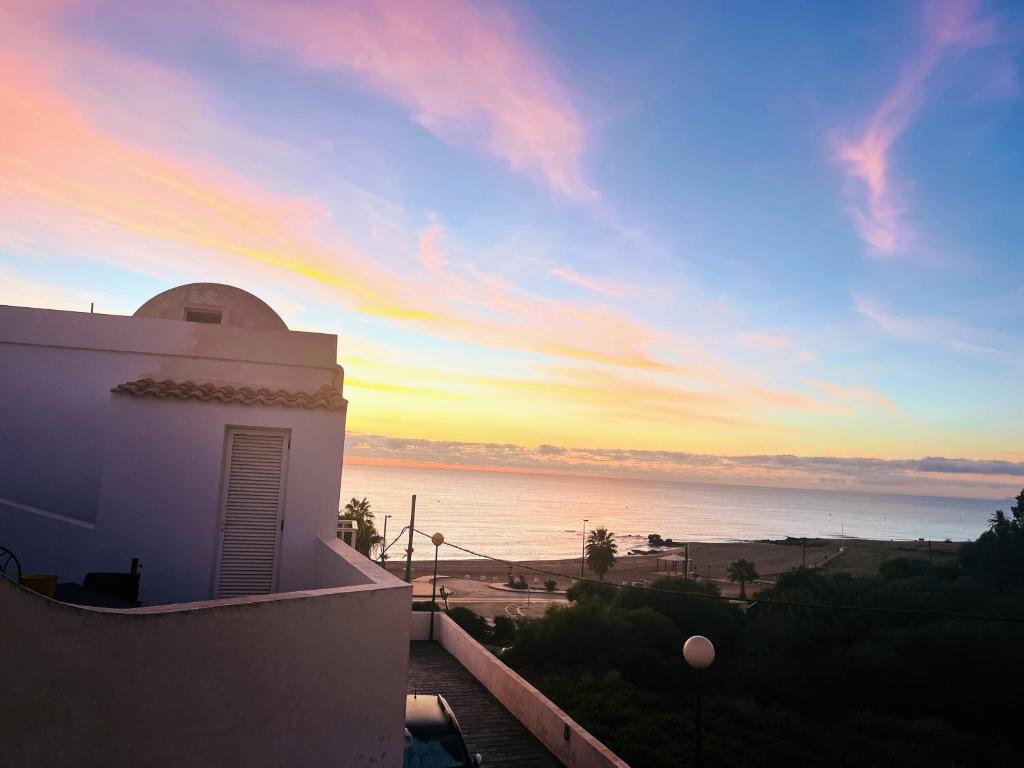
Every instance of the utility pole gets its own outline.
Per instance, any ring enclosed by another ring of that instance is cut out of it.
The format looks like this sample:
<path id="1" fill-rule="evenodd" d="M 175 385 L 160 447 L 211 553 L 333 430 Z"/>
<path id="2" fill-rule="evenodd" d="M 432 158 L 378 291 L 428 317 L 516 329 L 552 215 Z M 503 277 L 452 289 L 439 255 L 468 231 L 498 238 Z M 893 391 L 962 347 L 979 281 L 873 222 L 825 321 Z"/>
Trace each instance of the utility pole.
<path id="1" fill-rule="evenodd" d="M 929 562 L 929 566 L 932 566 L 932 542 L 930 539 L 928 542 Z"/>
<path id="2" fill-rule="evenodd" d="M 588 519 L 583 519 L 583 541 L 581 558 L 580 575 L 581 581 L 584 577 L 584 567 L 586 556 L 586 522 L 588 522 Z"/>
<path id="3" fill-rule="evenodd" d="M 413 552 L 413 541 L 415 520 L 416 498 L 415 493 L 411 498 L 411 508 L 409 530 L 407 553 L 407 558 L 405 574 L 405 581 L 411 583 L 412 578 L 411 573 L 411 556 Z"/>
<path id="4" fill-rule="evenodd" d="M 806 537 L 802 537 L 802 567 L 806 567 Z"/>
<path id="5" fill-rule="evenodd" d="M 685 556 L 684 576 L 684 580 L 688 580 L 689 576 L 690 564 L 688 550 L 688 543 L 687 543 L 684 550 Z"/>
<path id="6" fill-rule="evenodd" d="M 386 558 L 385 548 L 387 547 L 387 521 L 393 515 L 385 514 L 384 521 L 384 526 L 382 536 L 382 540 L 380 556 L 380 562 L 382 566 L 384 565 Z"/>

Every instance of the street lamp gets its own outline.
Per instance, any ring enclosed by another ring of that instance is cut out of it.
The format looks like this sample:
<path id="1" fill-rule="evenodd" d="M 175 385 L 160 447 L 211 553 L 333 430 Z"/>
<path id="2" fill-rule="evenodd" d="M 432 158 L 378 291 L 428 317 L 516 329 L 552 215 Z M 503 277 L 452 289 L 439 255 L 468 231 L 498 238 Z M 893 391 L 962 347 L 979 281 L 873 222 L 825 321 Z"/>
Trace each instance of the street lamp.
<path id="1" fill-rule="evenodd" d="M 380 555 L 380 561 L 382 566 L 384 565 L 386 557 L 387 537 L 387 521 L 393 515 L 387 514 L 384 517 L 384 525 L 382 537 L 382 545 Z"/>
<path id="2" fill-rule="evenodd" d="M 444 536 L 440 533 L 436 533 L 430 538 L 435 547 L 435 556 L 432 586 L 431 613 L 429 635 L 429 640 L 433 642 L 434 632 L 434 614 L 436 610 L 437 574 L 438 554 L 439 548 L 444 542 Z"/>
<path id="3" fill-rule="evenodd" d="M 580 579 L 582 580 L 584 577 L 584 568 L 586 553 L 586 522 L 588 522 L 588 519 L 583 519 L 583 545 L 581 558 L 581 562 Z"/>
<path id="4" fill-rule="evenodd" d="M 696 670 L 697 683 L 696 691 L 696 764 L 698 768 L 703 767 L 701 712 L 701 672 L 713 663 L 715 656 L 715 649 L 710 640 L 703 636 L 695 635 L 688 639 L 684 645 L 683 650 L 684 657 L 687 663 Z"/>

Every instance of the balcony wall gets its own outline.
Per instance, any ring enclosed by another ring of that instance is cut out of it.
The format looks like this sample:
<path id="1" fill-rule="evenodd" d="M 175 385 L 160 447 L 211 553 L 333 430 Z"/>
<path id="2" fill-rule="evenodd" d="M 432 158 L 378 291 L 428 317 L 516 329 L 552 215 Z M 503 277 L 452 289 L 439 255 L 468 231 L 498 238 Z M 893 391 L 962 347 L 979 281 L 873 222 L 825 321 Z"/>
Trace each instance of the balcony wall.
<path id="1" fill-rule="evenodd" d="M 0 615 L 6 628 L 0 663 L 0 740 L 5 764 L 43 766 L 130 765 L 162 766 L 249 765 L 366 766 L 397 768 L 402 764 L 404 708 L 408 656 L 410 587 L 371 565 L 340 556 L 326 540 L 319 541 L 315 565 L 326 581 L 342 581 L 354 586 L 126 610 L 84 608 L 55 602 L 0 578 Z"/>

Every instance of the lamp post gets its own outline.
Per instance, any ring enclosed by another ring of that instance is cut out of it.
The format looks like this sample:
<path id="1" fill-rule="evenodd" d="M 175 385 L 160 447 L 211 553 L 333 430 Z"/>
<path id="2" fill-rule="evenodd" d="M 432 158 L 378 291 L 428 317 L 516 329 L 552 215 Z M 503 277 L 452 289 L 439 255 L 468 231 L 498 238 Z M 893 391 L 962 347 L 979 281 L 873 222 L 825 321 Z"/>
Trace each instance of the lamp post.
<path id="1" fill-rule="evenodd" d="M 584 568 L 586 553 L 586 522 L 588 522 L 588 519 L 583 519 L 583 540 L 581 560 L 580 579 L 582 580 L 584 577 Z"/>
<path id="2" fill-rule="evenodd" d="M 711 665 L 715 657 L 714 645 L 706 637 L 695 635 L 688 639 L 684 645 L 683 650 L 684 657 L 687 663 L 696 670 L 696 764 L 698 768 L 703 768 L 701 709 L 701 679 L 702 671 Z"/>
<path id="3" fill-rule="evenodd" d="M 382 566 L 384 565 L 386 556 L 385 550 L 387 545 L 387 521 L 393 515 L 385 514 L 384 519 L 384 524 L 382 536 L 382 545 L 379 559 Z"/>
<path id="4" fill-rule="evenodd" d="M 434 615 L 436 611 L 437 572 L 438 554 L 439 548 L 444 542 L 444 536 L 440 533 L 436 533 L 430 538 L 435 547 L 435 556 L 432 586 L 431 613 L 429 635 L 429 640 L 433 642 L 434 632 Z"/>

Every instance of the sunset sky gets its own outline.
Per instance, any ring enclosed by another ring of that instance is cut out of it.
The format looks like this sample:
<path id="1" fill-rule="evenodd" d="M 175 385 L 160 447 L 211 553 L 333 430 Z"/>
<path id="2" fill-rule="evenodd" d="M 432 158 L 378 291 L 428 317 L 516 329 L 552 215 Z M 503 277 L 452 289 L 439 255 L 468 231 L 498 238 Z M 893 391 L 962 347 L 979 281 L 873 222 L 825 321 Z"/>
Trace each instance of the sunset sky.
<path id="1" fill-rule="evenodd" d="M 1021 87 L 1024 11 L 1011 3 L 873 3 L 319 2 L 73 2 L 0 2 L 0 303 L 125 314 L 172 285 L 198 281 L 231 283 L 263 297 L 293 329 L 338 333 L 352 436 L 346 459 L 732 479 L 997 496 L 1024 485 L 1024 124 Z"/>

